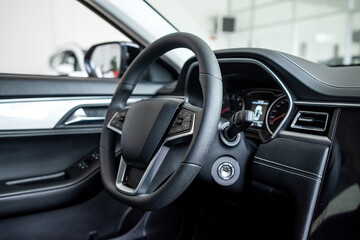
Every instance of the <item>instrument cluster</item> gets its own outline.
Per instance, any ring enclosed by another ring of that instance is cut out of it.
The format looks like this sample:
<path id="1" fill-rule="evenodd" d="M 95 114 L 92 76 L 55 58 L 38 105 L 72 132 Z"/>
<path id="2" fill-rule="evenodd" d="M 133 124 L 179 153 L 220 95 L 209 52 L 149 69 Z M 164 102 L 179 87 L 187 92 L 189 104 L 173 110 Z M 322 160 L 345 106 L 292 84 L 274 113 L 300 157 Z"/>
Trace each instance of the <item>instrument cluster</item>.
<path id="1" fill-rule="evenodd" d="M 223 99 L 221 117 L 228 119 L 236 112 L 242 110 L 252 110 L 254 113 L 254 121 L 247 131 L 250 132 L 257 133 L 265 139 L 270 137 L 277 129 L 286 116 L 289 108 L 289 101 L 286 95 L 281 90 L 263 89 L 244 89 L 239 91 L 233 90 L 226 90 Z"/>

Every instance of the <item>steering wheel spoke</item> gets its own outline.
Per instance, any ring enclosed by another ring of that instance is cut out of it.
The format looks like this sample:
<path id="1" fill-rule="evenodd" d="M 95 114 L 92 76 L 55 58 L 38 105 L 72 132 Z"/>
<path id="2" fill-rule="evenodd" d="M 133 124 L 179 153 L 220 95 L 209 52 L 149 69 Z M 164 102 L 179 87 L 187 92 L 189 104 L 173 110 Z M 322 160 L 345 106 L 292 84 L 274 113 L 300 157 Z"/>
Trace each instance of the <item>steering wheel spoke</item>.
<path id="1" fill-rule="evenodd" d="M 170 150 L 174 145 L 188 141 L 192 136 L 194 132 L 195 113 L 187 108 L 180 108 L 165 135 L 164 141 L 162 142 L 160 147 L 154 155 L 146 169 L 141 169 L 128 165 L 123 157 L 121 157 L 116 180 L 116 187 L 121 192 L 130 195 L 138 195 L 150 193 L 156 189 L 176 168 L 181 160 L 181 159 L 176 163 L 173 158 L 171 161 L 165 161 Z M 120 118 L 116 114 L 115 114 L 113 118 L 118 119 Z M 117 128 L 115 132 L 120 132 Z"/>
<path id="2" fill-rule="evenodd" d="M 125 119 L 128 109 L 124 109 L 124 110 L 117 112 L 113 115 L 111 119 L 108 123 L 107 128 L 121 135 L 122 133 L 123 126 L 125 121 Z"/>
<path id="3" fill-rule="evenodd" d="M 162 146 L 154 157 L 151 161 L 146 169 L 141 169 L 128 165 L 122 156 L 121 158 L 117 175 L 116 182 L 116 186 L 119 191 L 125 194 L 130 195 L 140 195 L 148 193 L 154 184 L 154 180 L 162 178 L 158 173 L 161 168 L 165 158 L 171 147 L 166 146 Z M 164 174 L 164 172 L 161 173 Z"/>

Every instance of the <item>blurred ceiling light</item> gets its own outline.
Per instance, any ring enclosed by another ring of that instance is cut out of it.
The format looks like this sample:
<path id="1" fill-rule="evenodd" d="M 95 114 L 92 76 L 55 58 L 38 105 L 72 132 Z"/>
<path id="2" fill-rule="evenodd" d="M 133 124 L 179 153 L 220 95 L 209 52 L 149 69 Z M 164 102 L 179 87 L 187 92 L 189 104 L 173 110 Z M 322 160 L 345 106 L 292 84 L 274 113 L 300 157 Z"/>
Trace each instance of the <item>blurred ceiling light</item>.
<path id="1" fill-rule="evenodd" d="M 318 32 L 320 33 L 316 33 L 315 38 L 316 41 L 320 43 L 336 43 L 337 41 L 337 36 L 334 34 L 330 33 L 326 33 Z"/>

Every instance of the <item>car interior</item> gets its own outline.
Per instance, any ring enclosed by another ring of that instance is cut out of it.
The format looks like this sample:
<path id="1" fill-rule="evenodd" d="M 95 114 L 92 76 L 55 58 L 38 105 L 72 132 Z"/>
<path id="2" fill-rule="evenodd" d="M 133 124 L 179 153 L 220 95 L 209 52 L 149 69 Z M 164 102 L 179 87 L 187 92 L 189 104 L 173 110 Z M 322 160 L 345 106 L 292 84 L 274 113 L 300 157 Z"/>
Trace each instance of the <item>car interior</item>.
<path id="1" fill-rule="evenodd" d="M 185 239 L 292 239 L 296 240 L 341 239 L 360 239 L 360 153 L 357 148 L 360 144 L 360 66 L 355 65 L 331 67 L 274 49 L 255 47 L 226 48 L 214 50 L 197 34 L 180 31 L 170 32 L 147 42 L 139 29 L 128 23 L 134 20 L 116 14 L 123 1 L 78 0 L 77 4 L 125 35 L 131 40 L 98 42 L 87 49 L 83 59 L 77 59 L 73 52 L 71 64 L 84 65 L 86 72 L 78 76 L 72 75 L 68 66 L 61 66 L 67 74 L 52 75 L 7 73 L 0 69 L 0 239 L 82 239 L 86 240 Z M 192 53 L 182 62 L 176 60 L 174 49 L 182 48 Z M 163 21 L 165 17 L 146 1 L 134 1 L 145 5 Z M 50 67 L 58 69 L 53 54 Z"/>

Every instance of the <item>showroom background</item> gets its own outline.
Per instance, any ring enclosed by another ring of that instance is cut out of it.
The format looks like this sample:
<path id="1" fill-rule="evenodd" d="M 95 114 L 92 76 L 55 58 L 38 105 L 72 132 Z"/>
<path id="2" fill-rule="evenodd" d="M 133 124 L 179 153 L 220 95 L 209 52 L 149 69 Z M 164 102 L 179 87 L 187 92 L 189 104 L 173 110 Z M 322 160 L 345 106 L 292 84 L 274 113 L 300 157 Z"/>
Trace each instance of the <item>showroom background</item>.
<path id="1" fill-rule="evenodd" d="M 0 44 L 0 72 L 15 73 L 50 74 L 56 74 L 50 69 L 49 62 L 50 56 L 55 53 L 57 49 L 67 44 L 72 46 L 77 45 L 84 50 L 88 49 L 91 45 L 102 42 L 109 41 L 117 41 L 128 40 L 125 36 L 84 6 L 75 0 L 16 0 L 12 1 L 0 0 L 0 29 L 1 33 Z"/>
<path id="2" fill-rule="evenodd" d="M 344 64 L 350 64 L 353 56 L 360 56 L 360 0 L 200 0 L 147 0 L 161 12 L 169 12 L 165 15 L 172 23 L 183 31 L 194 32 L 211 42 L 211 46 L 216 49 L 222 48 L 245 47 L 257 47 L 274 49 L 309 59 L 316 62 L 325 62 L 337 56 L 344 57 Z M 221 28 L 221 17 L 230 17 L 235 19 L 235 28 L 233 32 L 224 32 Z M 214 18 L 217 18 L 218 26 L 216 31 L 214 27 Z M 199 26 L 208 28 L 205 35 Z M 198 27 L 190 23 L 199 22 Z M 221 1 L 223 7 L 218 7 Z M 187 22 L 183 19 L 192 19 Z"/>
<path id="3" fill-rule="evenodd" d="M 352 57 L 360 56 L 360 0 L 195 0 L 148 0 L 151 4 L 161 12 L 181 31 L 193 32 L 204 39 L 215 49 L 234 47 L 256 47 L 269 48 L 301 56 L 316 62 L 326 62 L 336 57 L 342 57 L 344 65 L 354 61 Z M 16 0 L 12 1 L 0 0 L 0 73 L 58 74 L 49 67 L 49 58 L 60 48 L 67 45 L 75 46 L 86 51 L 92 44 L 108 41 L 129 41 L 126 37 L 89 10 L 74 0 Z M 234 29 L 230 31 L 222 31 L 222 21 L 224 17 L 234 19 Z M 128 5 L 135 0 L 127 0 Z"/>

